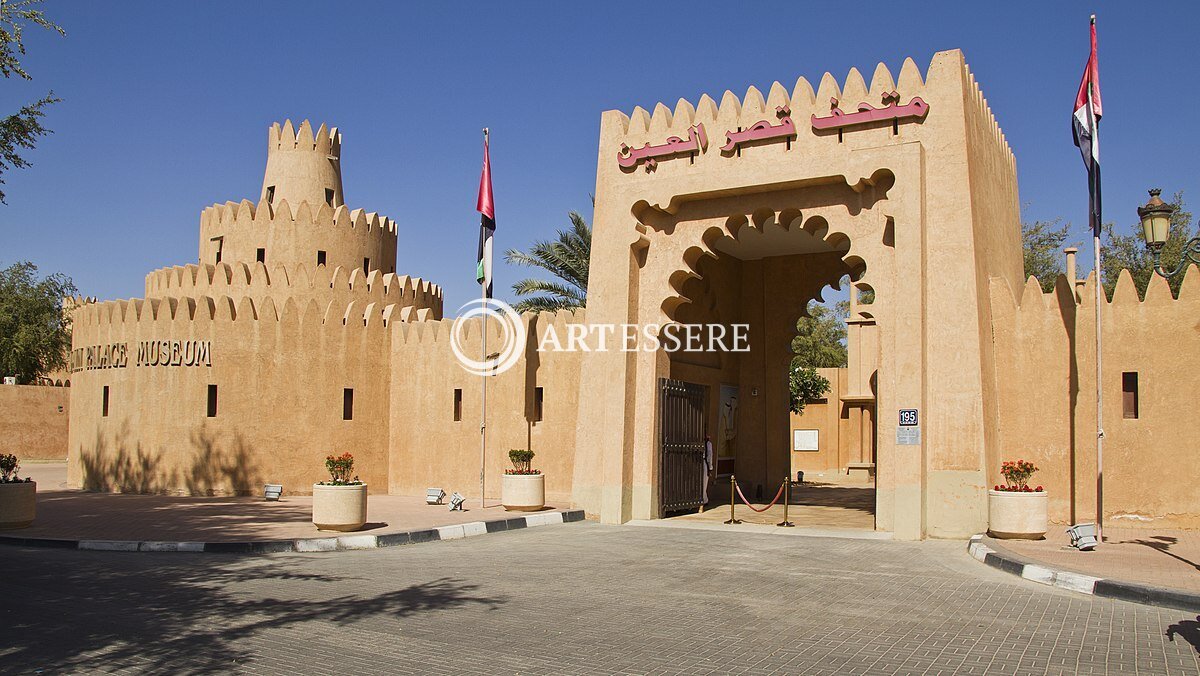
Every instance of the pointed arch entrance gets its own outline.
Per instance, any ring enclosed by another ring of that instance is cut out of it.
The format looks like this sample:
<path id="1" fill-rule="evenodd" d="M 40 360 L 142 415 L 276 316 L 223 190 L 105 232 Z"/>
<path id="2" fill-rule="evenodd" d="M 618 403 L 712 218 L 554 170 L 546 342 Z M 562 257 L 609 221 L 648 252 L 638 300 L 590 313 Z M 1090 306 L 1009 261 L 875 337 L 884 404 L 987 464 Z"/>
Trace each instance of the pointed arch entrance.
<path id="1" fill-rule="evenodd" d="M 826 209 L 761 206 L 749 212 L 687 221 L 689 216 L 703 215 L 703 209 L 684 209 L 676 222 L 652 219 L 646 237 L 666 236 L 690 241 L 675 261 L 676 269 L 666 276 L 667 285 L 646 292 L 664 294 L 658 304 L 665 321 L 688 325 L 720 325 L 732 334 L 734 325 L 744 325 L 748 339 L 745 351 L 668 351 L 662 377 L 673 383 L 689 383 L 705 391 L 704 426 L 713 442 L 716 472 L 724 480 L 733 473 L 748 496 L 773 495 L 782 482 L 792 476 L 792 427 L 789 406 L 788 372 L 794 355 L 791 346 L 797 320 L 806 314 L 809 302 L 820 297 L 822 290 L 846 277 L 862 284 L 868 270 L 865 260 L 854 248 L 846 227 L 831 227 Z M 651 470 L 656 473 L 658 516 L 665 516 L 673 506 L 682 504 L 676 495 L 666 496 L 663 491 L 681 484 L 674 465 L 662 461 Z M 674 424 L 659 408 L 657 424 Z M 875 362 L 874 355 L 861 363 L 868 366 Z M 654 298 L 641 299 L 648 306 Z"/>

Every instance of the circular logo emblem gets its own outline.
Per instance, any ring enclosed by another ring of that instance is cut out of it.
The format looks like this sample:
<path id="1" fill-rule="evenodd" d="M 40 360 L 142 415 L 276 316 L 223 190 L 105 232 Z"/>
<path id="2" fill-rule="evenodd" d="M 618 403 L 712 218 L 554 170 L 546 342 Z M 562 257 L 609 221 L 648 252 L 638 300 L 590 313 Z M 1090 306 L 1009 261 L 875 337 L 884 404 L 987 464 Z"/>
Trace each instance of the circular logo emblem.
<path id="1" fill-rule="evenodd" d="M 517 362 L 526 343 L 526 332 L 523 322 L 513 308 L 503 301 L 492 299 L 475 299 L 460 307 L 458 316 L 454 321 L 451 334 L 451 347 L 461 366 L 474 375 L 493 375 L 505 372 Z M 490 327 L 495 323 L 500 324 L 500 345 L 487 345 L 488 354 L 481 353 L 473 357 L 468 356 L 464 348 L 462 333 L 472 320 L 480 330 L 485 322 Z"/>

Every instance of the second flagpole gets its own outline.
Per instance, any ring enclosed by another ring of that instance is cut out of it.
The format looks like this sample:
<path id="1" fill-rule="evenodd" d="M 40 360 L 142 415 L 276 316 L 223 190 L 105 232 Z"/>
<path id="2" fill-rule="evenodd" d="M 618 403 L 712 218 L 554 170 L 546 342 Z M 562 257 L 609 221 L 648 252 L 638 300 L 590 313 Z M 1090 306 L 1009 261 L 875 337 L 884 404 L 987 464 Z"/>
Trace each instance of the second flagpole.
<path id="1" fill-rule="evenodd" d="M 481 375 L 481 416 L 480 431 L 481 435 L 480 456 L 480 505 L 481 509 L 486 507 L 486 404 L 487 400 L 486 393 L 487 374 L 486 369 Z M 487 335 L 488 331 L 487 312 L 482 312 L 481 317 L 482 327 L 481 340 L 482 362 L 486 364 L 488 360 L 487 345 Z M 485 310 L 487 306 L 489 277 L 485 276 L 481 283 L 481 293 Z M 485 153 L 489 143 L 489 128 L 483 128 L 485 147 Z M 490 270 L 490 260 L 482 261 L 485 271 Z M 490 259 L 490 250 L 485 247 L 484 254 Z"/>

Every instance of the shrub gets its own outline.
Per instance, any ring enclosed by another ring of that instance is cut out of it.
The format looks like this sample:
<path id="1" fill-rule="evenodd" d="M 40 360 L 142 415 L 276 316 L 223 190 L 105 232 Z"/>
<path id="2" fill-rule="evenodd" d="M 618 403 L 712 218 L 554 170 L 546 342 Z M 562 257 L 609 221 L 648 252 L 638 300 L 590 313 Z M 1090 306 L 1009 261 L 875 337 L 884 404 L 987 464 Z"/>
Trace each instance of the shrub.
<path id="1" fill-rule="evenodd" d="M 996 488 L 996 490 L 1027 492 L 1035 492 L 1028 485 L 1028 481 L 1038 469 L 1032 462 L 1021 460 L 1015 461 L 1003 461 L 1000 472 L 1008 484 Z M 1042 487 L 1036 488 L 1039 492 Z"/>
<path id="2" fill-rule="evenodd" d="M 506 474 L 515 475 L 530 475 L 541 474 L 540 470 L 531 469 L 531 462 L 535 454 L 533 451 L 525 449 L 513 449 L 508 452 L 510 460 L 515 468 L 506 470 Z"/>
<path id="3" fill-rule="evenodd" d="M 13 483 L 32 482 L 31 478 L 22 479 L 18 478 L 17 474 L 20 466 L 17 457 L 13 454 L 0 454 L 0 483 Z"/>
<path id="4" fill-rule="evenodd" d="M 806 404 L 820 399 L 830 390 L 830 382 L 822 376 L 813 368 L 793 366 L 789 374 L 790 404 L 791 413 L 802 414 Z"/>
<path id="5" fill-rule="evenodd" d="M 336 486 L 353 485 L 361 485 L 363 482 L 359 480 L 356 475 L 352 480 L 350 477 L 353 470 L 354 462 L 353 455 L 347 452 L 339 456 L 332 455 L 326 456 L 325 465 L 330 475 L 330 481 L 319 482 L 322 485 L 332 485 Z"/>

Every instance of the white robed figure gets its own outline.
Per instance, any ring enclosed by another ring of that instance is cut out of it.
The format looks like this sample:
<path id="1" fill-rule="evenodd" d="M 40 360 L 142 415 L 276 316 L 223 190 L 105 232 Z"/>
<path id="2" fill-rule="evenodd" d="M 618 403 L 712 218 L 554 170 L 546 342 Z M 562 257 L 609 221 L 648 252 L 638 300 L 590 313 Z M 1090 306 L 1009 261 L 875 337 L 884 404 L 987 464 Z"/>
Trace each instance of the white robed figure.
<path id="1" fill-rule="evenodd" d="M 708 485 L 713 472 L 714 464 L 713 445 L 710 437 L 706 434 L 705 439 L 704 463 L 702 483 L 702 502 L 701 511 L 708 502 Z"/>

